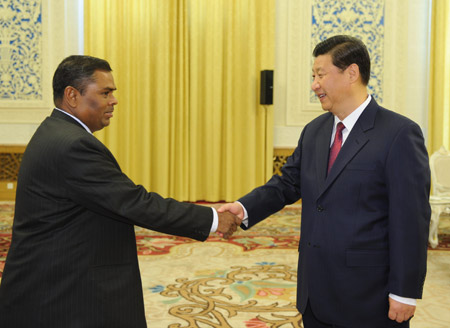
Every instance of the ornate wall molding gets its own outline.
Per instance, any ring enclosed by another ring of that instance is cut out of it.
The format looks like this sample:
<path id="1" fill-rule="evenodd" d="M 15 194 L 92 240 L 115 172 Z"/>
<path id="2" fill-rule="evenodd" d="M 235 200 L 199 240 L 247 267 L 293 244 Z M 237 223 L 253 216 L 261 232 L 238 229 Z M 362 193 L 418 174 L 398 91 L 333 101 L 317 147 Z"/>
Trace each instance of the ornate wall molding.
<path id="1" fill-rule="evenodd" d="M 48 83 L 49 76 L 47 63 L 49 63 L 48 44 L 48 4 L 45 0 L 14 0 L 0 2 L 0 111 L 6 111 L 13 108 L 42 108 L 48 105 L 50 100 L 49 93 L 50 87 Z"/>
<path id="2" fill-rule="evenodd" d="M 0 2 L 0 101 L 13 100 L 29 101 L 42 100 L 43 95 L 42 84 L 42 7 L 41 0 L 15 0 L 17 1 Z"/>

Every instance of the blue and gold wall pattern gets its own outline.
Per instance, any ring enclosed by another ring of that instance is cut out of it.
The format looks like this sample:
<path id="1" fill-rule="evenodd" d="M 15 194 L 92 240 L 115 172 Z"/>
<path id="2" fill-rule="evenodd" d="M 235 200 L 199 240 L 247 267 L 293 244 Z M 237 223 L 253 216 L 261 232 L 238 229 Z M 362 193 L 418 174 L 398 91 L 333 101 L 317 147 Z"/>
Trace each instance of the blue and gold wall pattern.
<path id="1" fill-rule="evenodd" d="M 369 85 L 369 91 L 379 103 L 383 103 L 383 77 L 384 55 L 384 42 L 385 30 L 384 20 L 385 0 L 313 0 L 312 5 L 311 53 L 317 43 L 327 38 L 337 34 L 347 34 L 361 39 L 366 45 L 370 54 L 371 60 L 371 73 Z M 318 101 L 312 91 L 310 99 L 313 103 Z"/>
<path id="2" fill-rule="evenodd" d="M 42 100 L 42 9 L 41 0 L 0 0 L 0 101 L 19 101 Z"/>

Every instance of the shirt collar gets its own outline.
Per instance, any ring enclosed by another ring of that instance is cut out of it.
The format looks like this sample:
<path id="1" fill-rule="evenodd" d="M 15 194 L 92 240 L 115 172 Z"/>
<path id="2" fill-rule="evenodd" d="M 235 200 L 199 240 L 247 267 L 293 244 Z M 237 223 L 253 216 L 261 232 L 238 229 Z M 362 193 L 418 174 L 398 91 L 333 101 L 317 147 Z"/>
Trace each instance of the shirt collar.
<path id="1" fill-rule="evenodd" d="M 92 133 L 88 127 L 80 120 L 76 117 L 69 113 L 59 108 L 55 107 L 55 109 L 69 116 L 82 125 L 82 126 L 85 130 L 91 134 L 92 134 Z"/>
<path id="2" fill-rule="evenodd" d="M 334 129 L 338 123 L 341 122 L 343 123 L 348 132 L 350 132 L 360 116 L 364 110 L 368 105 L 370 102 L 372 98 L 370 94 L 369 94 L 366 100 L 342 121 L 336 116 L 334 118 Z"/>

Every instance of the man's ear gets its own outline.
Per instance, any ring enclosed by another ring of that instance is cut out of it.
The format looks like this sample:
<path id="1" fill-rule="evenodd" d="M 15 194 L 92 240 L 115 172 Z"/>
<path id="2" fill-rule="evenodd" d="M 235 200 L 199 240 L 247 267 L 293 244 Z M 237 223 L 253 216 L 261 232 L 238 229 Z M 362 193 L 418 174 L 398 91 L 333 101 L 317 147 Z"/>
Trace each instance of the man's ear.
<path id="1" fill-rule="evenodd" d="M 68 104 L 72 107 L 76 107 L 78 102 L 78 99 L 80 94 L 78 90 L 71 86 L 67 86 L 64 91 L 64 96 Z"/>
<path id="2" fill-rule="evenodd" d="M 350 65 L 346 69 L 349 75 L 350 81 L 352 83 L 356 82 L 360 76 L 359 67 L 357 64 L 354 63 Z"/>

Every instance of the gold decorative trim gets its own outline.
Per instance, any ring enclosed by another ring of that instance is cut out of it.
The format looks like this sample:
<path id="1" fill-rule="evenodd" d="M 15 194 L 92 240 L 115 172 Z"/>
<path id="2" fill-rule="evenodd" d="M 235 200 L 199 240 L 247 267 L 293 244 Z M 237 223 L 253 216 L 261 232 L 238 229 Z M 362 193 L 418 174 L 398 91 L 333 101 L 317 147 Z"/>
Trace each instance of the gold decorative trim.
<path id="1" fill-rule="evenodd" d="M 25 150 L 26 146 L 14 146 L 0 145 L 0 200 L 15 200 L 15 195 L 17 183 L 17 179 L 21 161 Z"/>
<path id="2" fill-rule="evenodd" d="M 0 181 L 17 181 L 17 178 L 21 160 L 22 160 L 23 154 L 25 150 L 25 146 L 0 146 Z"/>
<path id="3" fill-rule="evenodd" d="M 26 146 L 18 146 L 0 145 L 0 200 L 7 200 L 14 199 L 16 183 L 20 165 Z M 281 175 L 281 167 L 285 164 L 288 157 L 291 156 L 294 150 L 293 148 L 275 148 L 273 158 L 273 174 Z"/>
<path id="4" fill-rule="evenodd" d="M 274 149 L 273 162 L 273 174 L 276 174 L 281 175 L 281 170 L 282 166 L 286 163 L 288 157 L 291 156 L 295 149 L 291 148 L 276 148 Z"/>

